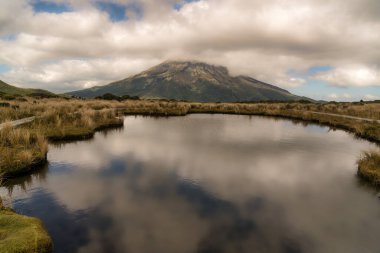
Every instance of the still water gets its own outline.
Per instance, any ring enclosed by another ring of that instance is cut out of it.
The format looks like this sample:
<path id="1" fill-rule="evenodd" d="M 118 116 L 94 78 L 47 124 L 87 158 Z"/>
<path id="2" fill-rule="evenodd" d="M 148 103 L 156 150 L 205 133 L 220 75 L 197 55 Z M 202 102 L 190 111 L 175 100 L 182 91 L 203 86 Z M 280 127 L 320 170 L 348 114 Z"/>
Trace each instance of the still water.
<path id="1" fill-rule="evenodd" d="M 53 238 L 56 253 L 70 252 L 93 253 L 102 252 L 163 253 L 223 252 L 324 253 L 380 253 L 380 202 L 374 190 L 362 184 L 356 175 L 356 161 L 362 151 L 377 147 L 365 141 L 355 139 L 348 133 L 314 125 L 296 124 L 292 121 L 258 117 L 219 115 L 191 115 L 186 117 L 168 118 L 126 117 L 124 129 L 98 133 L 93 140 L 50 146 L 49 164 L 34 174 L 8 183 L 8 187 L 2 187 L 0 194 L 17 212 L 41 218 Z"/>

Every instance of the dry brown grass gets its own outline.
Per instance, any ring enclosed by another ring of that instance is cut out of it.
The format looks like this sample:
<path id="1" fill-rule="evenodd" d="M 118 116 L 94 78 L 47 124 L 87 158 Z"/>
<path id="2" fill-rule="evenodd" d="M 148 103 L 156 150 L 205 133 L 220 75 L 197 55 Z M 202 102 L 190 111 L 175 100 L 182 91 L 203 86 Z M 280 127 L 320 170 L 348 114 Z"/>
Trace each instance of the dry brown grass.
<path id="1" fill-rule="evenodd" d="M 369 152 L 365 152 L 360 160 L 359 159 L 358 166 L 358 175 L 373 185 L 378 186 L 380 186 L 380 153 L 375 151 L 371 151 Z"/>
<path id="2" fill-rule="evenodd" d="M 15 129 L 10 125 L 6 125 L 0 132 L 0 174 L 4 176 L 11 176 L 21 174 L 26 171 L 31 170 L 33 166 L 45 161 L 48 148 L 47 142 L 43 135 L 39 134 L 35 134 L 26 129 Z"/>
<path id="3" fill-rule="evenodd" d="M 121 126 L 123 122 L 122 120 L 116 118 L 116 111 L 112 109 L 95 110 L 87 107 L 80 107 L 75 111 L 70 109 L 55 107 L 53 107 L 48 111 L 41 113 L 31 125 L 27 127 L 33 131 L 43 133 L 48 138 L 52 140 L 78 139 L 91 137 L 96 129 L 107 126 L 117 125 Z"/>

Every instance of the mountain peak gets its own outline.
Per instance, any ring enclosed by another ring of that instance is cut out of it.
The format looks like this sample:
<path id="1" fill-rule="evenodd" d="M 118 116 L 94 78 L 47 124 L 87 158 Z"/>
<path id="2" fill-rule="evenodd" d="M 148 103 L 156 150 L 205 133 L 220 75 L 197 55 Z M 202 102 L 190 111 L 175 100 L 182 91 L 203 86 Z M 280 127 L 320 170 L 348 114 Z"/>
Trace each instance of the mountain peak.
<path id="1" fill-rule="evenodd" d="M 211 74 L 220 73 L 218 74 L 228 75 L 228 70 L 226 67 L 222 66 L 211 65 L 203 62 L 197 61 L 176 61 L 170 60 L 172 61 L 166 61 L 143 72 L 141 74 L 145 75 L 146 74 L 159 74 L 168 73 L 166 74 L 172 73 L 172 74 L 188 72 L 193 72 L 193 75 L 200 74 L 207 74 L 205 73 Z"/>
<path id="2" fill-rule="evenodd" d="M 69 93 L 72 95 L 86 97 L 94 97 L 109 93 L 120 96 L 124 95 L 137 96 L 144 98 L 155 98 L 184 100 L 200 102 L 216 102 L 263 101 L 274 100 L 283 101 L 296 100 L 300 98 L 283 89 L 254 79 L 249 77 L 241 76 L 234 77 L 229 75 L 227 67 L 213 65 L 197 61 L 166 61 L 162 63 L 134 76 L 101 87 L 97 87 Z"/>

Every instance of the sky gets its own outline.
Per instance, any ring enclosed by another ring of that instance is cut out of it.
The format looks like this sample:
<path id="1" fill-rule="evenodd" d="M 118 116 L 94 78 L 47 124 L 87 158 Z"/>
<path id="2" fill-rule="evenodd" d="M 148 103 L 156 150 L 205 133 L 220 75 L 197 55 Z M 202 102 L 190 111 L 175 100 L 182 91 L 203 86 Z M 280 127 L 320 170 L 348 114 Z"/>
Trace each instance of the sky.
<path id="1" fill-rule="evenodd" d="M 0 79 L 10 84 L 22 87 L 41 88 L 60 93 L 106 84 L 138 73 L 166 60 L 195 60 L 228 67 L 232 75 L 247 75 L 286 89 L 293 93 L 317 99 L 341 101 L 370 100 L 380 99 L 380 0 L 374 0 L 158 0 L 0 0 Z"/>

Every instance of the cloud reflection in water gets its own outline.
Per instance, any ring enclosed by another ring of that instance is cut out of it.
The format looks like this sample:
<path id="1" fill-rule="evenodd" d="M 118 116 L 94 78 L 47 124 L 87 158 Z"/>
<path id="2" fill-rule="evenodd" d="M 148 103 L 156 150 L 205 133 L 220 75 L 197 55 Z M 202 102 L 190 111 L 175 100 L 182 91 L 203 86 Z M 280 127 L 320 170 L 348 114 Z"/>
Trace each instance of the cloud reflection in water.
<path id="1" fill-rule="evenodd" d="M 12 191 L 16 210 L 29 210 L 29 214 L 42 217 L 58 246 L 71 241 L 71 250 L 75 252 L 303 252 L 375 252 L 380 250 L 377 237 L 380 233 L 380 204 L 366 188 L 360 187 L 355 176 L 356 160 L 362 149 L 376 148 L 367 142 L 356 140 L 347 133 L 340 131 L 330 132 L 325 127 L 296 125 L 290 121 L 256 117 L 216 115 L 193 115 L 185 117 L 164 119 L 137 117 L 126 117 L 124 130 L 105 135 L 98 133 L 94 140 L 51 147 L 49 155 L 49 171 L 44 180 L 34 180 L 27 192 Z M 56 226 L 66 220 L 75 230 L 63 235 L 57 231 Z M 61 212 L 57 212 L 53 205 L 60 207 Z M 56 248 L 56 252 L 66 252 L 61 248 Z"/>

